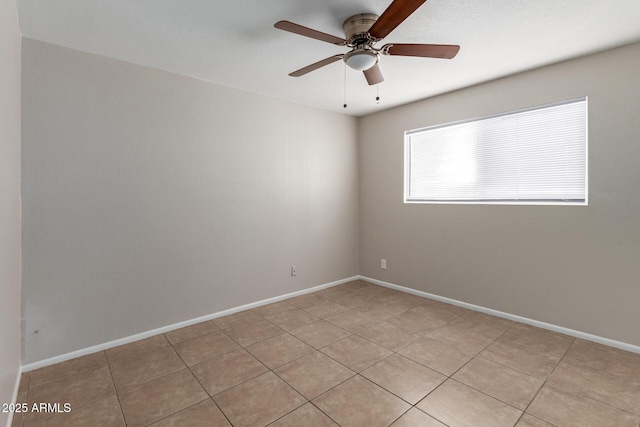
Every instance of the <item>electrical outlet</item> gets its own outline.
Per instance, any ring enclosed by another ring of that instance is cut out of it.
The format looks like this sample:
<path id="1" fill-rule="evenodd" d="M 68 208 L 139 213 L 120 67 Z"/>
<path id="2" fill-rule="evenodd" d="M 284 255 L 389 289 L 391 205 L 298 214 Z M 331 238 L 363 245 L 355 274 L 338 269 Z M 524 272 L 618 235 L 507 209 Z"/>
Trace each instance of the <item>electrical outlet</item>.
<path id="1" fill-rule="evenodd" d="M 381 269 L 386 269 L 387 267 L 386 263 L 386 259 L 381 259 L 380 264 Z"/>
<path id="2" fill-rule="evenodd" d="M 296 266 L 292 266 L 291 269 L 291 276 L 295 276 L 297 275 L 297 271 Z"/>

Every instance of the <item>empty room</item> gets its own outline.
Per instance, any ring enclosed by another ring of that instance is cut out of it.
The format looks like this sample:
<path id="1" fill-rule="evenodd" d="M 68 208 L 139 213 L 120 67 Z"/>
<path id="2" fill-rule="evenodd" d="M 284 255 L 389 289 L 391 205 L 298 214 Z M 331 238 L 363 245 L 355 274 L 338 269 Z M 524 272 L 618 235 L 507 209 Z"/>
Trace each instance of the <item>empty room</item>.
<path id="1" fill-rule="evenodd" d="M 142 1 L 0 0 L 0 426 L 337 426 L 640 427 L 640 3 L 636 0 L 539 2 L 408 0 Z"/>

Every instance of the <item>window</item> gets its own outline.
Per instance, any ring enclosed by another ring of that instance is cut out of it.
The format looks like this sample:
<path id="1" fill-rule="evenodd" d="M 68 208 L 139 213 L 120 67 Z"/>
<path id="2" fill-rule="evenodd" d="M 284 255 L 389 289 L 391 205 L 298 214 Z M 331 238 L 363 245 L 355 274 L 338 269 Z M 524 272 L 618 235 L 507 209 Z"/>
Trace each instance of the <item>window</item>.
<path id="1" fill-rule="evenodd" d="M 441 125 L 405 132 L 405 203 L 482 203 L 525 204 L 587 204 L 587 97 L 579 99 L 475 119 Z"/>

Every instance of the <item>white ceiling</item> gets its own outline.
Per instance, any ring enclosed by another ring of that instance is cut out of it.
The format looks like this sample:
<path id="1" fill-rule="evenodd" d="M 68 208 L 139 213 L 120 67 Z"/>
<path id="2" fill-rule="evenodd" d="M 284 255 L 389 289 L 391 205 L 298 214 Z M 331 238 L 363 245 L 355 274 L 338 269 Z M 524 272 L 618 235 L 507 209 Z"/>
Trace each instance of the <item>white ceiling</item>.
<path id="1" fill-rule="evenodd" d="M 640 0 L 429 0 L 380 43 L 420 43 L 459 44 L 462 50 L 453 60 L 382 56 L 380 65 L 386 79 L 379 87 L 367 85 L 362 73 L 348 69 L 346 75 L 347 109 L 342 108 L 345 90 L 345 65 L 337 62 L 298 78 L 288 77 L 288 73 L 334 54 L 345 53 L 348 49 L 275 29 L 272 24 L 282 19 L 342 37 L 341 23 L 349 16 L 359 13 L 383 13 L 391 0 L 37 0 L 17 0 L 22 32 L 25 37 L 122 60 L 278 98 L 358 116 L 540 66 L 630 43 L 640 40 Z M 377 89 L 381 99 L 376 103 Z"/>

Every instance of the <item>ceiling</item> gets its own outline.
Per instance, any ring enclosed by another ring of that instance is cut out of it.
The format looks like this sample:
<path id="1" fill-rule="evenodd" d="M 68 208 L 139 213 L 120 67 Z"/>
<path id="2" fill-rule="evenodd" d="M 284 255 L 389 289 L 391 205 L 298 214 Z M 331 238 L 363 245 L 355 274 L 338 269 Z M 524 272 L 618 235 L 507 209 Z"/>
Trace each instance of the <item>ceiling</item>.
<path id="1" fill-rule="evenodd" d="M 526 70 L 619 46 L 640 41 L 640 0 L 429 0 L 377 46 L 390 42 L 411 43 L 460 44 L 461 50 L 453 60 L 383 56 L 379 63 L 386 80 L 378 86 L 368 86 L 362 73 L 349 69 L 340 61 L 301 77 L 289 77 L 288 73 L 335 54 L 347 52 L 346 48 L 275 29 L 272 25 L 279 20 L 286 20 L 343 38 L 341 25 L 346 18 L 357 13 L 383 13 L 391 0 L 125 0 L 17 0 L 19 16 L 24 37 L 126 61 L 278 98 L 352 115 L 359 116 Z M 346 85 L 347 109 L 343 108 Z"/>

